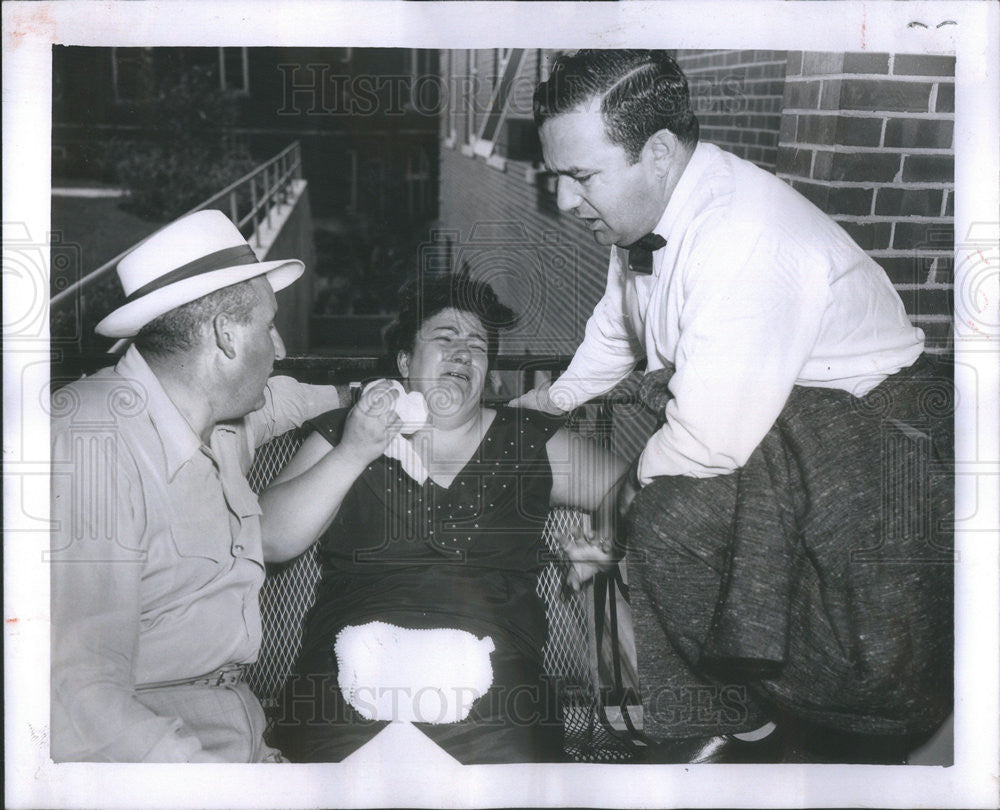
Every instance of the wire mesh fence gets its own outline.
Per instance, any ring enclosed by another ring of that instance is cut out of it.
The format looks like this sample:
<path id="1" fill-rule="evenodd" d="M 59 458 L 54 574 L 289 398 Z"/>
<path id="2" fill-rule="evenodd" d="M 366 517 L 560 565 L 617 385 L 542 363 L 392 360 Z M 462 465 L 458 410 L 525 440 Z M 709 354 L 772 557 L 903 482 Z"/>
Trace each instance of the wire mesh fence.
<path id="1" fill-rule="evenodd" d="M 631 758 L 631 745 L 621 740 L 607 724 L 602 705 L 591 616 L 594 611 L 592 589 L 575 592 L 564 588 L 564 567 L 559 564 L 559 535 L 582 516 L 572 509 L 553 508 L 542 532 L 549 558 L 538 577 L 537 593 L 545 605 L 549 631 L 543 654 L 544 672 L 558 687 L 564 724 L 564 749 L 573 760 L 584 762 L 626 761 Z M 304 617 L 313 603 L 320 570 L 315 545 L 291 563 L 269 574 L 260 592 L 263 633 L 259 659 L 249 668 L 246 679 L 266 710 L 276 709 L 280 691 L 294 664 L 301 645 Z M 262 490 L 295 453 L 308 431 L 299 428 L 274 439 L 259 449 L 247 480 L 256 493 Z"/>

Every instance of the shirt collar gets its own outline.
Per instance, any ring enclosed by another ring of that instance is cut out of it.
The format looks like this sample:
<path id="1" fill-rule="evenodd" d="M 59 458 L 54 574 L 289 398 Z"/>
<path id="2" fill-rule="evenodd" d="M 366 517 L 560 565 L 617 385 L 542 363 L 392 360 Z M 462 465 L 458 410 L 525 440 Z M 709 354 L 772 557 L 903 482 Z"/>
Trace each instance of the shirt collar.
<path id="1" fill-rule="evenodd" d="M 200 439 L 169 397 L 160 382 L 136 347 L 131 345 L 116 366 L 116 372 L 136 385 L 146 404 L 146 411 L 160 440 L 164 454 L 168 479 L 172 479 L 178 471 L 203 445 Z"/>
<path id="2" fill-rule="evenodd" d="M 696 146 L 678 182 L 673 191 L 662 216 L 654 231 L 669 241 L 669 236 L 672 226 L 682 219 L 682 215 L 688 208 L 688 203 L 691 197 L 699 186 L 702 177 L 711 162 L 712 148 L 700 141 Z"/>

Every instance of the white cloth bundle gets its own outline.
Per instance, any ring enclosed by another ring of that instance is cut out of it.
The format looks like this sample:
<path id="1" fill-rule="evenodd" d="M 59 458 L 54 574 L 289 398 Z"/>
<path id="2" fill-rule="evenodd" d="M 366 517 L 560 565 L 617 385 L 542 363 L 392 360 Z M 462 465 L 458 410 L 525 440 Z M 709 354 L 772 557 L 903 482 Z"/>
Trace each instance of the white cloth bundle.
<path id="1" fill-rule="evenodd" d="M 338 682 L 345 700 L 366 719 L 430 723 L 434 724 L 459 722 L 467 717 L 474 702 L 486 692 L 492 684 L 493 674 L 490 653 L 496 648 L 490 636 L 480 639 L 466 631 L 455 629 L 407 629 L 383 622 L 376 621 L 358 626 L 347 626 L 338 634 L 334 647 L 338 668 Z"/>
<path id="2" fill-rule="evenodd" d="M 402 432 L 391 439 L 384 454 L 399 461 L 404 471 L 420 485 L 424 484 L 428 476 L 425 466 L 411 443 L 404 437 L 415 432 L 425 425 L 429 416 L 424 396 L 419 392 L 406 392 L 399 381 L 389 380 L 390 385 L 400 392 L 395 404 L 395 409 L 403 424 Z M 378 380 L 366 385 L 365 390 L 377 383 L 386 380 Z"/>

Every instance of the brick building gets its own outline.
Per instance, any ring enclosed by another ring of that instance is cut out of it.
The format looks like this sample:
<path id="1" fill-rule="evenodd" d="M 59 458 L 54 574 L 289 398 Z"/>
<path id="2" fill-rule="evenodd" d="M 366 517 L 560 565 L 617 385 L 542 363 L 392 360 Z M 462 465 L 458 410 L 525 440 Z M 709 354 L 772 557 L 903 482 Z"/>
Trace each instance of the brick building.
<path id="1" fill-rule="evenodd" d="M 898 54 L 680 50 L 674 54 L 688 76 L 703 138 L 776 173 L 835 219 L 884 268 L 898 290 L 914 323 L 926 331 L 929 351 L 944 353 L 951 351 L 954 173 L 954 57 Z M 509 352 L 572 352 L 582 336 L 584 323 L 604 288 L 608 249 L 595 244 L 583 224 L 556 208 L 554 177 L 545 174 L 531 116 L 531 94 L 556 52 L 526 49 L 442 51 L 440 63 L 448 106 L 441 120 L 439 243 L 454 267 L 464 265 L 494 281 L 502 295 L 526 315 L 506 347 Z"/>

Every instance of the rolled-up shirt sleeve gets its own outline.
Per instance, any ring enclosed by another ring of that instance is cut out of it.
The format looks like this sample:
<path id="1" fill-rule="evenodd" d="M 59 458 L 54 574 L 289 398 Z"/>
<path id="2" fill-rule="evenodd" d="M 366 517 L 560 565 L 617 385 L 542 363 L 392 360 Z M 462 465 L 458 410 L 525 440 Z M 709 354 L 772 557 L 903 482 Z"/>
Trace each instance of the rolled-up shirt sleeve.
<path id="1" fill-rule="evenodd" d="M 626 316 L 624 304 L 624 275 L 617 249 L 612 250 L 605 293 L 596 306 L 586 325 L 584 338 L 567 369 L 551 387 L 549 393 L 550 400 L 563 410 L 568 411 L 587 401 L 610 391 L 631 372 L 640 356 Z"/>
<path id="2" fill-rule="evenodd" d="M 141 608 L 140 589 L 146 551 L 143 547 L 144 506 L 136 468 L 106 444 L 79 432 L 53 426 L 52 514 L 55 522 L 51 555 L 52 609 L 52 714 L 51 753 L 54 760 L 179 762 L 206 758 L 199 740 L 186 729 L 180 718 L 158 715 L 137 700 L 134 684 L 134 661 L 138 643 Z"/>
<path id="3" fill-rule="evenodd" d="M 249 437 L 254 447 L 258 447 L 276 436 L 302 425 L 305 421 L 328 411 L 338 409 L 342 404 L 336 387 L 329 385 L 314 385 L 301 383 L 288 376 L 276 376 L 270 378 L 265 389 L 265 403 L 263 407 L 249 414 L 245 419 Z"/>
<path id="4" fill-rule="evenodd" d="M 684 303 L 681 310 L 675 372 L 668 385 L 672 396 L 665 406 L 665 423 L 649 440 L 638 461 L 638 479 L 643 485 L 662 475 L 714 476 L 730 473 L 741 467 L 776 421 L 819 334 L 822 315 L 830 297 L 823 264 L 802 261 L 804 246 L 737 230 L 722 244 L 701 247 L 685 267 Z"/>

